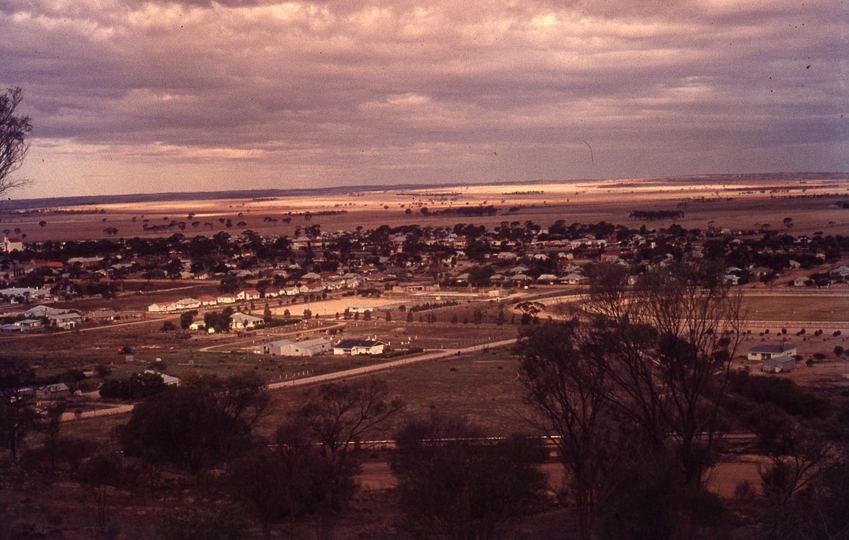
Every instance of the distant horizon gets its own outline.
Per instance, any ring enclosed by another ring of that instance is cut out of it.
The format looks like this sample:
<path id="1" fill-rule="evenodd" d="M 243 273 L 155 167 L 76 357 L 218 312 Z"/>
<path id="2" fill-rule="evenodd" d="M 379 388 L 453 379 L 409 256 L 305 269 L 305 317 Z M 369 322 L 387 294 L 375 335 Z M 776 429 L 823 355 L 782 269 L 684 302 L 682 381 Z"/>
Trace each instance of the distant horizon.
<path id="1" fill-rule="evenodd" d="M 822 178 L 826 180 L 835 179 L 849 179 L 849 172 L 778 172 L 774 173 L 674 175 L 651 177 L 630 177 L 558 180 L 539 179 L 535 180 L 470 183 L 410 183 L 386 185 L 346 185 L 306 188 L 236 189 L 201 191 L 146 192 L 96 195 L 78 195 L 21 199 L 10 197 L 4 201 L 0 201 L 0 212 L 59 206 L 81 206 L 95 204 L 107 204 L 191 200 L 244 199 L 263 197 L 279 197 L 345 193 L 355 191 L 371 192 L 380 191 L 435 189 L 448 189 L 505 185 L 577 184 L 631 181 L 636 182 L 670 182 L 676 180 L 687 182 L 698 179 L 705 179 L 750 181 L 760 179 L 766 181 L 791 177 L 800 177 L 804 179 Z"/>

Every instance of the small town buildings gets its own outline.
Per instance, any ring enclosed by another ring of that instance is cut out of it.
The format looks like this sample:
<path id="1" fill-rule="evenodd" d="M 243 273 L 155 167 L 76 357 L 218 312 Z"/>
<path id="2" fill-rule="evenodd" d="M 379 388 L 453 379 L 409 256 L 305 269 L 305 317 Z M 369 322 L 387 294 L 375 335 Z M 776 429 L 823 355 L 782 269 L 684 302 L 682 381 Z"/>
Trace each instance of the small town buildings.
<path id="1" fill-rule="evenodd" d="M 48 315 L 48 319 L 51 325 L 63 329 L 72 329 L 79 325 L 83 321 L 83 317 L 80 314 L 71 312 L 52 315 Z"/>
<path id="2" fill-rule="evenodd" d="M 89 321 L 96 322 L 108 322 L 113 321 L 117 318 L 117 314 L 114 310 L 105 308 L 92 311 L 87 313 L 86 317 Z"/>
<path id="3" fill-rule="evenodd" d="M 175 307 L 173 302 L 163 301 L 165 302 L 157 302 L 148 306 L 148 312 L 159 313 L 171 312 L 176 311 L 176 307 Z"/>
<path id="4" fill-rule="evenodd" d="M 250 301 L 251 300 L 257 300 L 261 298 L 261 294 L 257 290 L 253 289 L 249 289 L 241 291 L 237 294 L 237 299 L 242 300 Z"/>
<path id="5" fill-rule="evenodd" d="M 794 370 L 796 366 L 796 359 L 792 356 L 784 355 L 782 356 L 778 356 L 772 357 L 764 361 L 762 368 L 762 372 L 767 373 L 776 373 L 789 372 Z"/>
<path id="6" fill-rule="evenodd" d="M 217 298 L 209 295 L 200 296 L 197 300 L 201 303 L 202 306 L 214 306 L 218 304 Z"/>
<path id="7" fill-rule="evenodd" d="M 797 354 L 797 347 L 788 343 L 783 343 L 781 344 L 761 344 L 754 347 L 748 351 L 747 356 L 748 360 L 753 361 L 764 361 L 776 356 L 792 356 Z"/>
<path id="8" fill-rule="evenodd" d="M 374 341 L 350 339 L 346 339 L 333 346 L 333 355 L 374 355 L 383 353 L 385 344 L 379 341 Z"/>
<path id="9" fill-rule="evenodd" d="M 263 345 L 261 349 L 261 353 L 277 356 L 313 356 L 331 351 L 333 347 L 327 338 L 316 338 L 299 342 L 295 342 L 288 340 L 279 340 Z"/>
<path id="10" fill-rule="evenodd" d="M 231 316 L 231 329 L 246 329 L 253 328 L 257 325 L 263 322 L 263 318 L 241 313 L 236 313 Z"/>
<path id="11" fill-rule="evenodd" d="M 559 279 L 560 283 L 571 285 L 578 285 L 587 280 L 587 278 L 580 274 L 575 273 L 571 273 Z"/>
<path id="12" fill-rule="evenodd" d="M 39 305 L 24 311 L 24 315 L 29 318 L 34 318 L 47 317 L 66 313 L 70 310 L 49 307 L 49 306 Z"/>
<path id="13" fill-rule="evenodd" d="M 43 326 L 42 319 L 22 319 L 24 320 L 15 321 L 13 324 L 20 327 L 22 331 L 27 331 L 35 329 Z"/>
<path id="14" fill-rule="evenodd" d="M 192 298 L 185 298 L 174 302 L 175 310 L 184 310 L 195 309 L 200 308 L 202 304 L 199 300 Z"/>

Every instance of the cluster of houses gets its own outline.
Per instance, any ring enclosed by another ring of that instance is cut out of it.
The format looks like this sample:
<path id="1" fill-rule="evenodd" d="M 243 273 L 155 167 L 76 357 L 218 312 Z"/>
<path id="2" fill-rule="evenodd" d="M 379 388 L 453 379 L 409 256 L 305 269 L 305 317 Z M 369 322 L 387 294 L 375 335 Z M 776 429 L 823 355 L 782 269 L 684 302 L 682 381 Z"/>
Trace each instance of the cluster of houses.
<path id="1" fill-rule="evenodd" d="M 207 295 L 196 298 L 186 298 L 171 302 L 157 302 L 148 306 L 147 311 L 153 313 L 167 313 L 178 312 L 220 305 L 227 305 L 241 302 L 284 297 L 294 297 L 299 295 L 318 294 L 333 290 L 349 287 L 347 280 L 340 284 L 340 280 L 333 280 L 333 284 L 317 281 L 311 281 L 306 284 L 281 288 L 275 287 L 265 287 L 262 292 L 255 289 L 246 289 L 234 294 L 222 294 L 214 296 Z M 316 273 L 315 278 L 322 279 Z M 356 287 L 354 282 L 351 286 Z"/>
<path id="2" fill-rule="evenodd" d="M 23 312 L 24 318 L 17 319 L 10 323 L 0 324 L 0 332 L 25 332 L 40 328 L 47 326 L 66 330 L 75 328 L 85 320 L 81 314 L 75 311 L 64 309 L 54 308 L 42 305 L 38 305 Z"/>
<path id="3" fill-rule="evenodd" d="M 258 353 L 275 356 L 303 357 L 314 356 L 332 352 L 333 355 L 378 355 L 383 353 L 386 343 L 376 340 L 343 339 L 334 345 L 326 338 L 314 338 L 301 341 L 277 340 L 263 345 L 255 351 Z"/>
<path id="4" fill-rule="evenodd" d="M 80 246 L 69 242 L 15 246 L 10 255 L 0 258 L 0 270 L 7 271 L 5 280 L 0 279 L 0 294 L 13 302 L 28 303 L 47 299 L 46 295 L 62 298 L 103 293 L 96 285 L 111 285 L 133 276 L 149 279 L 238 279 L 242 288 L 245 280 L 257 280 L 255 287 L 238 293 L 155 303 L 147 307 L 151 313 L 169 313 L 263 298 L 290 297 L 353 289 L 408 290 L 417 287 L 521 287 L 539 284 L 580 285 L 586 281 L 584 268 L 589 264 L 605 262 L 632 266 L 635 271 L 676 261 L 692 261 L 721 257 L 732 263 L 723 276 L 730 284 L 741 284 L 757 279 L 766 280 L 786 270 L 813 269 L 829 263 L 838 264 L 841 250 L 849 249 L 845 238 L 778 235 L 773 231 L 731 231 L 726 229 L 686 230 L 675 224 L 655 230 L 605 223 L 568 225 L 561 220 L 547 227 L 530 222 L 504 222 L 492 228 L 459 224 L 454 227 L 389 226 L 351 231 L 321 231 L 318 225 L 297 231 L 294 238 L 277 235 L 261 236 L 250 231 L 231 236 L 221 233 L 208 237 L 139 238 L 98 242 L 97 246 L 86 246 L 85 256 L 80 256 Z M 800 277 L 793 285 L 848 282 L 849 266 L 836 266 L 825 272 L 826 279 Z M 42 283 L 51 287 L 10 287 L 23 283 Z M 28 258 L 18 261 L 14 259 L 22 247 Z"/>

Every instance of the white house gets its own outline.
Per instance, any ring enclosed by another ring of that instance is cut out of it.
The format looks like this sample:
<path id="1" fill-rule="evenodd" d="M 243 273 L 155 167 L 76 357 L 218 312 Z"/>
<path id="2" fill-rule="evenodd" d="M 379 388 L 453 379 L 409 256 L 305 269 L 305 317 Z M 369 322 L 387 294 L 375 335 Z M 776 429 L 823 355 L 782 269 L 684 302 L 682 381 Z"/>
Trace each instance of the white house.
<path id="1" fill-rule="evenodd" d="M 216 297 L 218 305 L 219 304 L 231 304 L 235 303 L 237 299 L 236 296 L 232 295 L 220 295 Z"/>
<path id="2" fill-rule="evenodd" d="M 261 298 L 261 294 L 257 290 L 253 289 L 249 289 L 241 291 L 236 295 L 239 300 L 256 300 Z"/>
<path id="3" fill-rule="evenodd" d="M 747 358 L 751 361 L 762 361 L 767 360 L 773 357 L 782 356 L 792 356 L 797 354 L 797 347 L 788 343 L 776 344 L 778 345 L 768 344 L 761 344 L 754 347 L 747 352 Z"/>
<path id="4" fill-rule="evenodd" d="M 174 302 L 175 309 L 179 310 L 194 309 L 200 308 L 202 304 L 199 300 L 192 298 L 185 298 Z"/>
<path id="5" fill-rule="evenodd" d="M 175 311 L 176 309 L 174 306 L 173 302 L 157 302 L 148 306 L 148 311 L 151 312 L 158 312 L 158 313 Z"/>
<path id="6" fill-rule="evenodd" d="M 349 339 L 341 341 L 333 347 L 333 355 L 374 355 L 383 353 L 385 344 L 379 341 L 372 341 Z"/>
<path id="7" fill-rule="evenodd" d="M 10 253 L 16 250 L 23 251 L 23 244 L 21 239 L 17 238 L 10 238 L 4 237 L 2 244 L 2 251 L 6 253 Z"/>
<path id="8" fill-rule="evenodd" d="M 254 328 L 258 324 L 262 323 L 263 319 L 260 317 L 256 317 L 251 315 L 240 313 L 236 313 L 231 316 L 231 329 L 245 329 Z"/>

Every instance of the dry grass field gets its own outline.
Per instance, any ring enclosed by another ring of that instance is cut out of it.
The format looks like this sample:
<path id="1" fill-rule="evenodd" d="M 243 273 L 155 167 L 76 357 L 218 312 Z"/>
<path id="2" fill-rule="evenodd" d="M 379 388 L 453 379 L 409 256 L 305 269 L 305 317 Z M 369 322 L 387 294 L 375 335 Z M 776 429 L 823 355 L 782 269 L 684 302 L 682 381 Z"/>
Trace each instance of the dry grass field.
<path id="1" fill-rule="evenodd" d="M 96 239 L 118 237 L 213 234 L 223 230 L 235 235 L 247 229 L 263 234 L 294 235 L 296 227 L 320 224 L 323 231 L 350 230 L 388 225 L 418 224 L 432 227 L 453 226 L 459 222 L 483 224 L 491 228 L 505 221 L 531 221 L 546 226 L 561 218 L 568 223 L 627 223 L 632 210 L 683 210 L 684 218 L 675 221 L 687 229 L 715 227 L 738 230 L 757 229 L 766 224 L 774 229 L 782 228 L 784 217 L 793 217 L 794 234 L 846 234 L 849 229 L 849 211 L 830 207 L 837 200 L 849 200 L 849 177 L 807 175 L 797 178 L 790 176 L 693 177 L 673 179 L 614 180 L 561 183 L 507 184 L 462 187 L 400 188 L 360 192 L 353 188 L 349 193 L 323 196 L 309 195 L 251 199 L 99 204 L 58 208 L 39 208 L 37 212 L 0 212 L 0 227 L 17 235 L 25 234 L 28 241 Z M 496 215 L 479 217 L 435 214 L 441 210 L 494 205 Z M 164 231 L 152 230 L 155 225 L 168 225 L 172 222 L 184 224 Z M 422 206 L 431 210 L 428 218 L 421 214 Z M 104 231 L 111 227 L 118 230 L 113 236 Z M 312 213 L 310 222 L 303 216 Z"/>

